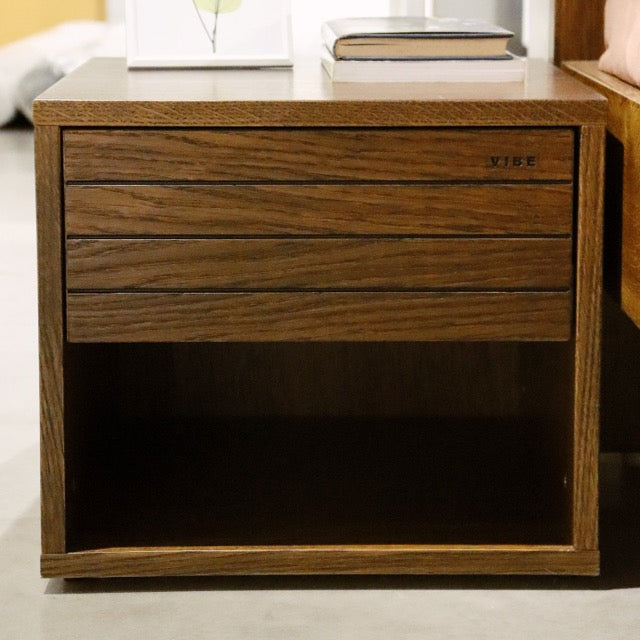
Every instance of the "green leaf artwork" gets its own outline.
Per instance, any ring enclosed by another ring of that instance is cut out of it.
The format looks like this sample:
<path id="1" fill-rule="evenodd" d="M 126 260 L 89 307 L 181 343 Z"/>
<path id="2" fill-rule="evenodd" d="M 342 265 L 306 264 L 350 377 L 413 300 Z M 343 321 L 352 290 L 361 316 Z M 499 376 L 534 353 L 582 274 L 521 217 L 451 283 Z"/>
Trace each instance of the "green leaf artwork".
<path id="1" fill-rule="evenodd" d="M 195 4 L 199 9 L 213 13 L 225 13 L 234 11 L 240 7 L 242 0 L 195 0 Z"/>
<path id="2" fill-rule="evenodd" d="M 242 0 L 192 0 L 193 5 L 198 15 L 199 19 L 208 39 L 211 43 L 213 53 L 216 53 L 217 36 L 218 18 L 220 13 L 229 13 L 237 10 L 242 5 Z M 213 14 L 213 26 L 209 27 L 203 13 Z"/>

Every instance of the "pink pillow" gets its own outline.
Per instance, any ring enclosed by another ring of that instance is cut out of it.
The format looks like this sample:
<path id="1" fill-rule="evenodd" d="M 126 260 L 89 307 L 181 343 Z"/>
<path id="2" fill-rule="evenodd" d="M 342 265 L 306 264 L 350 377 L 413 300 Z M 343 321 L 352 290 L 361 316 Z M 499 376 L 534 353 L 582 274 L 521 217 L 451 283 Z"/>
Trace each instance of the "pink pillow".
<path id="1" fill-rule="evenodd" d="M 612 74 L 632 84 L 640 86 L 640 0 L 607 0 L 605 7 L 605 21 L 604 30 L 606 50 L 599 60 L 599 69 Z"/>

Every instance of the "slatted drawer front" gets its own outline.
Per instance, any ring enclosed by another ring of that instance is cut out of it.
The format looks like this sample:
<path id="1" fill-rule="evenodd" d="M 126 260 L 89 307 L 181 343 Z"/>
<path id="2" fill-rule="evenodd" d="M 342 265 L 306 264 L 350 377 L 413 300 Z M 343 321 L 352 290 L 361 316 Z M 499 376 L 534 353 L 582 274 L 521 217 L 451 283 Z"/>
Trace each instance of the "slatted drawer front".
<path id="1" fill-rule="evenodd" d="M 286 293 L 72 293 L 67 298 L 67 338 L 75 342 L 238 341 L 342 341 L 517 340 L 566 340 L 570 337 L 571 303 L 569 292 L 424 293 L 378 292 L 348 293 L 338 292 Z"/>
<path id="2" fill-rule="evenodd" d="M 572 229 L 572 184 L 496 184 L 400 185 L 362 183 L 334 185 L 264 185 L 132 185 L 67 185 L 65 192 L 66 234 L 82 236 L 135 235 L 219 235 L 224 236 L 381 234 L 404 235 L 489 235 L 570 234 Z"/>
<path id="3" fill-rule="evenodd" d="M 319 239 L 145 240 L 69 240 L 67 246 L 67 285 L 70 290 L 121 289 L 378 289 L 569 289 L 571 284 L 571 241 L 567 238 L 543 239 L 350 239 Z"/>
<path id="4" fill-rule="evenodd" d="M 313 340 L 567 340 L 570 336 L 572 305 L 573 132 L 568 129 L 404 129 L 70 130 L 64 132 L 67 334 L 70 341 Z"/>
<path id="5" fill-rule="evenodd" d="M 152 180 L 203 181 L 336 181 L 371 180 L 377 181 L 472 180 L 571 180 L 573 175 L 573 132 L 569 129 L 445 129 L 407 129 L 323 129 L 147 130 L 143 129 L 69 130 L 64 132 L 64 174 L 67 181 L 145 181 Z"/>

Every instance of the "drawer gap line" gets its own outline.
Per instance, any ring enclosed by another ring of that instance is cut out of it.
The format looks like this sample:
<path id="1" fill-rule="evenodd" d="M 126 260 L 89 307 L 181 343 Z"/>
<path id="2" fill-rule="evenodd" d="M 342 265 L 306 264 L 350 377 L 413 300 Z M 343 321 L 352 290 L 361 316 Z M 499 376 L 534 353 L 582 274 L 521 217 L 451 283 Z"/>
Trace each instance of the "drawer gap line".
<path id="1" fill-rule="evenodd" d="M 478 179 L 474 180 L 470 179 L 456 181 L 446 180 L 357 180 L 328 179 L 324 180 L 267 180 L 192 181 L 152 180 L 96 180 L 65 180 L 65 186 L 123 186 L 167 186 L 184 187 L 229 186 L 359 186 L 437 186 L 441 187 L 470 186 L 481 186 L 536 185 L 540 186 L 549 185 L 572 185 L 574 180 L 525 179 L 515 180 L 495 179 L 497 180 Z"/>
<path id="2" fill-rule="evenodd" d="M 147 240 L 151 241 L 160 240 L 317 240 L 351 239 L 356 240 L 380 239 L 385 240 L 420 240 L 424 239 L 473 241 L 487 239 L 487 240 L 550 239 L 572 239 L 572 234 L 475 234 L 471 233 L 465 234 L 456 234 L 266 234 L 262 235 L 250 234 L 225 235 L 209 234 L 115 234 L 101 235 L 70 234 L 66 236 L 68 240 Z"/>
<path id="3" fill-rule="evenodd" d="M 171 288 L 134 288 L 100 289 L 68 289 L 66 293 L 74 295 L 113 294 L 173 294 L 188 295 L 211 294 L 284 294 L 297 293 L 320 294 L 346 293 L 351 294 L 370 293 L 393 294 L 419 293 L 459 295 L 476 294 L 498 294 L 507 293 L 511 294 L 530 293 L 538 294 L 555 293 L 569 293 L 573 290 L 566 288 L 487 288 L 483 289 L 458 287 L 454 288 L 345 288 L 249 288 L 242 289 L 234 288 L 185 288 L 181 289 Z"/>

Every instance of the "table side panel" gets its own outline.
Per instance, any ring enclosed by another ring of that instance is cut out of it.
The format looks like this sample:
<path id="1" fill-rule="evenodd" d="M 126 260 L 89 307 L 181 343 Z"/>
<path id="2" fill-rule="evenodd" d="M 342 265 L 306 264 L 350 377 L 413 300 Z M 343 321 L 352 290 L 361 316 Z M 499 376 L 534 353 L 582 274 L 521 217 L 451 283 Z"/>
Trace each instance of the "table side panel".
<path id="1" fill-rule="evenodd" d="M 37 213 L 38 275 L 40 398 L 41 478 L 41 491 L 42 547 L 43 553 L 63 553 L 65 549 L 65 492 L 64 399 L 63 359 L 64 349 L 64 305 L 62 201 L 61 150 L 61 132 L 57 126 L 38 126 L 35 130 L 36 191 Z"/>
<path id="2" fill-rule="evenodd" d="M 577 549 L 598 549 L 598 453 L 600 378 L 600 351 L 602 284 L 602 224 L 603 196 L 602 183 L 604 160 L 604 127 L 583 127 L 580 136 L 580 165 L 577 246 L 575 386 L 574 393 L 574 474 L 573 484 L 574 506 L 573 522 L 574 544 Z"/>

